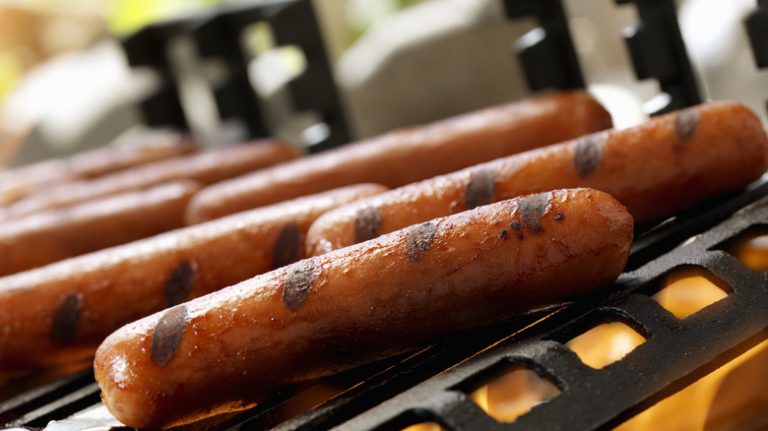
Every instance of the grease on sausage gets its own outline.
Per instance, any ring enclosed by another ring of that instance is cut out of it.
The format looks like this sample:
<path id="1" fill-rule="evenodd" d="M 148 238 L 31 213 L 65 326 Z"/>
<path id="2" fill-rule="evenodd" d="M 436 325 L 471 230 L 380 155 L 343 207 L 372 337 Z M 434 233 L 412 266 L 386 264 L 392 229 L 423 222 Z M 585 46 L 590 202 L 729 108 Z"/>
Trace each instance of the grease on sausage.
<path id="1" fill-rule="evenodd" d="M 361 184 L 331 191 L 235 215 L 222 219 L 169 232 L 150 238 L 69 259 L 36 269 L 0 278 L 0 372 L 20 370 L 72 362 L 92 355 L 99 342 L 111 332 L 123 325 L 144 316 L 303 258 L 305 233 L 312 221 L 329 209 L 365 196 L 381 192 L 384 188 L 374 184 Z M 298 235 L 298 239 L 281 240 L 287 226 Z"/>
<path id="2" fill-rule="evenodd" d="M 760 177 L 767 167 L 768 141 L 760 122 L 754 114 L 742 105 L 728 101 L 702 105 L 653 119 L 644 124 L 626 130 L 602 132 L 559 144 L 504 158 L 410 185 L 330 211 L 315 223 L 307 234 L 308 254 L 315 255 L 359 242 L 357 227 L 363 211 L 376 214 L 376 234 L 367 238 L 394 231 L 403 227 L 468 209 L 485 203 L 507 199 L 520 195 L 565 187 L 590 187 L 610 193 L 626 206 L 638 222 L 646 222 L 674 214 L 714 195 L 743 187 Z"/>
<path id="3" fill-rule="evenodd" d="M 608 112 L 585 92 L 567 92 L 525 100 L 474 112 L 427 125 L 397 131 L 302 159 L 291 163 L 217 184 L 201 192 L 193 201 L 189 214 L 189 221 L 197 222 L 348 184 L 363 182 L 379 183 L 389 187 L 396 187 L 475 164 L 611 127 L 611 120 Z"/>
<path id="4" fill-rule="evenodd" d="M 571 299 L 612 283 L 624 267 L 632 238 L 633 220 L 622 205 L 605 193 L 587 189 L 555 191 L 502 202 L 411 227 L 322 256 L 310 258 L 181 305 L 184 310 L 174 309 L 153 315 L 118 330 L 99 347 L 94 366 L 105 404 L 118 419 L 132 427 L 157 428 L 190 422 L 212 414 L 248 407 L 281 386 L 302 380 L 319 377 L 416 346 L 447 333 L 496 322 L 541 305 Z M 517 223 L 525 232 L 525 239 L 498 236 L 499 228 Z"/>

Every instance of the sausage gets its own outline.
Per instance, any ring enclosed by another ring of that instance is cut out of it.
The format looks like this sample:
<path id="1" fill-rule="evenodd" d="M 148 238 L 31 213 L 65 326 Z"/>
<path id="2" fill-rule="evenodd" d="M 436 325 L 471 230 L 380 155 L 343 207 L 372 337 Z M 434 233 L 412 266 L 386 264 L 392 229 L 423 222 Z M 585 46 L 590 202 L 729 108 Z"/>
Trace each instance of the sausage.
<path id="1" fill-rule="evenodd" d="M 180 181 L 159 186 L 143 191 L 131 192 L 89 202 L 80 205 L 34 214 L 25 218 L 0 224 L 0 277 L 91 252 L 141 239 L 184 226 L 184 212 L 190 199 L 201 187 L 191 181 Z"/>
<path id="2" fill-rule="evenodd" d="M 138 190 L 171 181 L 187 179 L 206 185 L 292 159 L 298 156 L 298 151 L 288 144 L 275 141 L 257 141 L 252 143 L 218 149 L 202 153 L 159 162 L 101 177 L 91 181 L 82 181 L 48 189 L 13 204 L 4 213 L 0 213 L 0 218 L 6 220 L 21 217 L 39 211 L 62 207 L 124 192 Z"/>
<path id="3" fill-rule="evenodd" d="M 10 204 L 46 186 L 54 185 L 58 183 L 91 178 L 152 162 L 195 152 L 198 148 L 189 139 L 175 135 L 163 134 L 149 138 L 145 141 L 123 146 L 101 148 L 85 152 L 67 159 L 42 162 L 0 173 L 0 205 Z"/>
<path id="4" fill-rule="evenodd" d="M 590 187 L 610 193 L 627 207 L 638 224 L 668 216 L 716 194 L 741 188 L 760 177 L 765 170 L 768 141 L 759 119 L 741 104 L 723 102 L 702 105 L 656 118 L 636 127 L 620 131 L 601 132 L 556 145 L 501 159 L 410 185 L 330 211 L 312 226 L 307 236 L 308 255 L 315 255 L 350 245 L 417 223 L 519 195 L 566 187 Z"/>
<path id="5" fill-rule="evenodd" d="M 77 178 L 94 178 L 144 164 L 198 152 L 198 146 L 190 138 L 173 134 L 158 134 L 146 141 L 123 145 L 118 147 L 110 147 L 81 153 L 74 155 L 67 161 L 68 168 Z"/>
<path id="6" fill-rule="evenodd" d="M 335 372 L 417 346 L 445 333 L 490 324 L 542 305 L 569 300 L 611 283 L 624 268 L 632 238 L 633 220 L 622 205 L 605 193 L 587 189 L 548 192 L 503 202 L 410 227 L 367 242 L 293 264 L 129 324 L 108 337 L 98 349 L 95 360 L 95 374 L 102 391 L 102 399 L 112 413 L 129 427 L 163 428 L 196 420 L 208 415 L 248 407 L 281 386 Z"/>
<path id="7" fill-rule="evenodd" d="M 59 262 L 40 268 L 0 278 L 0 356 L 0 373 L 72 362 L 91 356 L 100 342 L 110 333 L 124 324 L 168 307 L 295 261 L 303 257 L 304 235 L 312 221 L 330 208 L 384 190 L 380 185 L 364 184 L 336 190 L 165 233 L 157 236 Z"/>
<path id="8" fill-rule="evenodd" d="M 209 187 L 196 196 L 190 207 L 188 219 L 192 222 L 198 222 L 300 196 L 358 182 L 374 182 L 390 187 L 397 187 L 475 164 L 611 127 L 611 117 L 600 104 L 583 92 L 569 92 L 526 100 L 479 111 L 424 126 L 398 131 L 302 159 L 294 162 Z"/>

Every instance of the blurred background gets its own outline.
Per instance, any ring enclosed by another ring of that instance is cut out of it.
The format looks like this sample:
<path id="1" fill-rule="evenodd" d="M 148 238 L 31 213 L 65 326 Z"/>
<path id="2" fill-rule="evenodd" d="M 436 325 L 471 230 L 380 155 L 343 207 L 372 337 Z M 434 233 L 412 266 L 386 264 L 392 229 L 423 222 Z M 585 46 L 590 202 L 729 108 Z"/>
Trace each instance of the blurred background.
<path id="1" fill-rule="evenodd" d="M 131 137 L 148 133 L 139 105 L 157 90 L 161 80 L 154 71 L 128 65 L 120 42 L 148 25 L 202 13 L 214 7 L 243 5 L 243 1 L 201 0 L 1 0 L 0 5 L 0 166 L 13 166 L 109 144 L 129 142 Z M 499 0 L 314 0 L 314 7 L 346 120 L 345 140 L 357 139 L 523 97 L 529 93 L 511 44 L 535 26 L 533 20 L 507 20 Z M 764 98 L 768 75 L 756 68 L 741 21 L 755 5 L 753 0 L 690 0 L 678 2 L 680 24 L 705 99 L 735 99 L 749 105 L 766 120 Z M 590 1 L 566 0 L 569 23 L 589 88 L 610 110 L 618 128 L 642 122 L 659 92 L 656 81 L 637 81 L 621 36 L 624 28 L 638 22 L 634 5 L 618 6 L 611 0 Z M 309 111 L 295 112 L 284 92 L 285 85 L 303 72 L 307 60 L 296 46 L 276 46 L 270 27 L 257 21 L 242 31 L 242 47 L 248 54 L 248 75 L 271 132 L 302 146 L 312 146 L 329 133 L 323 119 Z M 169 39 L 166 48 L 190 132 L 205 146 L 241 141 L 249 135 L 243 126 L 220 116 L 209 84 L 227 74 L 220 65 L 196 56 L 194 44 L 182 35 Z"/>

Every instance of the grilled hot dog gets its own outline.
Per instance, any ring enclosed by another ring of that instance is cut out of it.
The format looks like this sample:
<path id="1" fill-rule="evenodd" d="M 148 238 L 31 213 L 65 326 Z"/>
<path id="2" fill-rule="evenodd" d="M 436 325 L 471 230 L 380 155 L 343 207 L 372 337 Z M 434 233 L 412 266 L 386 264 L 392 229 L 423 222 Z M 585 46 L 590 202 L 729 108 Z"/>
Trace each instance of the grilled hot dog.
<path id="1" fill-rule="evenodd" d="M 91 181 L 82 181 L 48 189 L 13 204 L 4 213 L 0 213 L 0 220 L 16 218 L 44 210 L 62 207 L 124 192 L 143 189 L 170 181 L 187 179 L 206 185 L 292 159 L 298 156 L 297 150 L 285 143 L 265 141 L 259 141 L 253 143 L 217 149 L 202 153 L 159 162 L 101 177 Z"/>
<path id="2" fill-rule="evenodd" d="M 132 427 L 155 428 L 190 422 L 211 414 L 247 407 L 278 387 L 301 380 L 315 378 L 418 345 L 440 335 L 505 319 L 532 307 L 573 298 L 611 283 L 623 269 L 632 238 L 633 220 L 624 207 L 606 193 L 585 189 L 549 192 L 507 201 L 403 229 L 375 240 L 305 260 L 135 322 L 112 334 L 99 348 L 94 366 L 105 404 L 118 419 Z"/>
<path id="3" fill-rule="evenodd" d="M 52 160 L 14 169 L 0 174 L 0 205 L 6 205 L 18 200 L 44 187 L 63 182 L 92 178 L 124 169 L 197 151 L 197 147 L 189 140 L 175 135 L 166 136 L 162 135 L 150 138 L 145 142 L 123 146 L 102 148 L 82 153 L 63 160 Z"/>
<path id="4" fill-rule="evenodd" d="M 0 276 L 11 274 L 98 250 L 148 237 L 184 226 L 184 213 L 190 199 L 200 188 L 195 182 L 183 181 L 159 186 L 143 191 L 127 193 L 74 206 L 36 214 L 0 225 Z"/>
<path id="5" fill-rule="evenodd" d="M 501 159 L 410 185 L 330 211 L 313 225 L 307 238 L 310 256 L 354 244 L 417 223 L 519 195 L 566 187 L 590 187 L 610 193 L 626 206 L 637 222 L 646 222 L 673 214 L 711 196 L 743 187 L 755 180 L 765 171 L 768 142 L 760 122 L 752 112 L 740 104 L 723 102 L 707 104 L 662 116 L 630 129 L 597 133 L 568 142 Z"/>
<path id="6" fill-rule="evenodd" d="M 593 99 L 584 93 L 572 92 L 540 97 L 471 113 L 428 125 L 394 132 L 257 173 L 226 181 L 203 190 L 193 201 L 189 214 L 189 222 L 198 222 L 304 195 L 359 182 L 374 182 L 390 187 L 396 187 L 475 164 L 611 127 L 610 115 Z"/>
<path id="7" fill-rule="evenodd" d="M 336 190 L 236 215 L 219 220 L 166 233 L 147 239 L 62 261 L 51 265 L 10 276 L 0 278 L 0 362 L 0 371 L 13 371 L 69 362 L 92 355 L 99 342 L 120 326 L 164 308 L 207 293 L 302 258 L 304 234 L 313 220 L 329 209 L 361 197 L 381 192 L 383 186 L 364 184 Z"/>

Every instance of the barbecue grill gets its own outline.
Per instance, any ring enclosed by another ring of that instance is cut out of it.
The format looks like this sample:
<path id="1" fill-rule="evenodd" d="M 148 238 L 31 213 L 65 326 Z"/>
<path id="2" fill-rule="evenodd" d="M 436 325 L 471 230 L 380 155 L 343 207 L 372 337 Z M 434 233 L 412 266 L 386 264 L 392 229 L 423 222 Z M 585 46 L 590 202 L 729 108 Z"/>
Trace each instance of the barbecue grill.
<path id="1" fill-rule="evenodd" d="M 586 430 L 611 429 L 696 382 L 768 339 L 768 285 L 765 272 L 749 268 L 738 258 L 735 249 L 743 237 L 764 233 L 768 222 L 768 177 L 764 177 L 743 191 L 716 198 L 660 224 L 638 227 L 627 270 L 610 289 L 581 301 L 533 311 L 508 322 L 447 337 L 429 346 L 318 381 L 289 388 L 252 409 L 213 418 L 180 428 L 194 430 L 273 429 L 291 431 L 337 428 L 347 430 L 399 430 L 413 426 L 420 430 Z M 122 428 L 100 403 L 99 390 L 87 365 L 74 370 L 56 370 L 0 393 L 0 423 L 12 428 L 63 430 L 105 430 Z M 627 41 L 638 78 L 657 78 L 668 103 L 654 114 L 698 103 L 700 97 L 680 35 L 672 1 L 636 0 L 642 22 Z M 536 41 L 515 45 L 532 89 L 582 87 L 584 83 L 559 0 L 534 2 L 505 0 L 508 17 L 535 16 L 546 35 Z M 489 413 L 487 385 L 500 376 L 526 372 L 525 382 L 538 381 L 545 400 L 511 421 Z M 640 341 L 625 357 L 604 366 L 590 367 L 575 348 L 574 339 L 605 323 L 617 323 Z M 693 269 L 710 281 L 723 298 L 684 316 L 666 308 L 661 297 L 670 273 Z M 759 26 L 768 16 L 768 2 L 760 1 L 760 9 L 747 20 L 758 60 L 768 39 Z M 768 415 L 763 413 L 735 419 L 725 429 L 768 429 Z"/>

